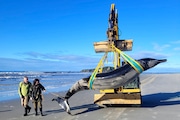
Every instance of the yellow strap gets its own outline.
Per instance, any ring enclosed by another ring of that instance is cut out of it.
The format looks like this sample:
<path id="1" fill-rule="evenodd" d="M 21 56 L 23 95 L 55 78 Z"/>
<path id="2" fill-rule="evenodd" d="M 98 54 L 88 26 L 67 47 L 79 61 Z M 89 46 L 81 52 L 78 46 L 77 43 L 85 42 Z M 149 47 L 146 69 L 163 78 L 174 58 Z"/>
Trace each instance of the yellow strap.
<path id="1" fill-rule="evenodd" d="M 91 75 L 90 79 L 88 83 L 88 87 L 91 89 L 93 89 L 93 83 L 96 76 L 99 70 L 102 66 L 104 62 L 107 57 L 108 52 L 105 52 L 104 56 L 102 57 L 95 69 Z"/>
<path id="2" fill-rule="evenodd" d="M 128 62 L 138 73 L 140 73 L 144 71 L 143 67 L 136 61 L 132 58 L 117 48 L 112 44 L 111 46 L 113 50 L 117 52 L 122 56 L 124 60 Z"/>

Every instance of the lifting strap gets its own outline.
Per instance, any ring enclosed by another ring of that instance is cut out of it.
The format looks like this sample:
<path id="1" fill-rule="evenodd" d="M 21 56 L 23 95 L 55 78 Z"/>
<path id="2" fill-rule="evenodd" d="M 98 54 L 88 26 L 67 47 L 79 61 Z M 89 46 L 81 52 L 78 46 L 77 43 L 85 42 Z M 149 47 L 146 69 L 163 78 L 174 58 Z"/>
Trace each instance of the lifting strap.
<path id="1" fill-rule="evenodd" d="M 113 50 L 114 51 L 120 54 L 124 60 L 132 66 L 138 73 L 142 73 L 144 70 L 142 66 L 135 60 L 120 50 L 113 45 L 111 46 Z"/>
<path id="2" fill-rule="evenodd" d="M 117 48 L 112 44 L 110 47 L 111 47 L 112 51 L 119 53 L 124 60 L 126 62 L 132 66 L 138 73 L 142 73 L 144 70 L 142 66 L 135 60 L 123 52 Z M 103 65 L 104 62 L 107 57 L 107 53 L 109 52 L 106 52 L 99 62 L 95 69 L 91 75 L 90 79 L 89 80 L 88 87 L 91 89 L 93 89 L 93 83 L 96 76 L 99 71 L 99 70 Z"/>
<path id="3" fill-rule="evenodd" d="M 93 89 L 92 86 L 93 88 L 93 83 L 96 76 L 99 71 L 99 70 L 103 65 L 105 60 L 106 60 L 108 52 L 105 52 L 104 56 L 101 58 L 98 64 L 95 69 L 91 75 L 91 76 L 88 83 L 88 87 L 91 89 Z"/>

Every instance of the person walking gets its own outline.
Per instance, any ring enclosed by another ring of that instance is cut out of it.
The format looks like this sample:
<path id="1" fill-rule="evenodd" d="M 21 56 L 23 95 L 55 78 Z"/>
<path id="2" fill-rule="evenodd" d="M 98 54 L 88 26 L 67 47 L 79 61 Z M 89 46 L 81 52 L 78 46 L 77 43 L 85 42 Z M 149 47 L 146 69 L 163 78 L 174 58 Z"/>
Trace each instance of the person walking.
<path id="1" fill-rule="evenodd" d="M 33 84 L 31 88 L 30 94 L 33 104 L 35 112 L 36 117 L 38 114 L 38 108 L 39 108 L 41 116 L 43 116 L 42 109 L 42 99 L 43 101 L 42 91 L 45 91 L 45 87 L 40 83 L 39 79 L 35 79 L 33 82 Z"/>
<path id="2" fill-rule="evenodd" d="M 18 91 L 21 101 L 21 105 L 24 107 L 25 111 L 24 116 L 27 116 L 31 109 L 32 108 L 28 105 L 30 97 L 29 96 L 30 89 L 32 85 L 31 82 L 28 81 L 28 77 L 26 76 L 24 76 L 23 81 L 22 80 L 19 84 Z"/>

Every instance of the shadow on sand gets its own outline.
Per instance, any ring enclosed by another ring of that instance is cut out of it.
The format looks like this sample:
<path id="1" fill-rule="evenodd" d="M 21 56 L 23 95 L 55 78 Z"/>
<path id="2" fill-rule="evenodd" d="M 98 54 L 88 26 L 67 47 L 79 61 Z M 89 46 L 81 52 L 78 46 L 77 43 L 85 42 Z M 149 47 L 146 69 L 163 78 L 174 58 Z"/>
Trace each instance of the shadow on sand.
<path id="1" fill-rule="evenodd" d="M 94 111 L 100 109 L 100 107 L 95 104 L 87 104 L 79 106 L 71 107 L 71 111 L 76 110 L 83 109 L 87 109 L 83 111 L 78 113 L 73 114 L 73 115 L 77 115 L 89 112 Z M 48 114 L 45 115 L 49 114 L 53 114 L 62 112 L 66 112 L 64 110 L 60 108 L 61 109 L 53 110 L 48 110 L 44 112 Z"/>
<path id="2" fill-rule="evenodd" d="M 180 92 L 176 92 L 174 93 L 157 93 L 153 94 L 145 95 L 142 96 L 142 103 L 141 107 L 152 107 L 163 106 L 172 105 L 176 105 L 180 104 Z M 99 110 L 102 108 L 95 104 L 87 104 L 79 106 L 71 107 L 71 111 L 81 109 L 87 109 L 83 111 L 78 113 L 72 114 L 74 115 L 78 115 L 94 111 Z M 49 114 L 54 113 L 66 112 L 64 110 L 60 109 L 56 110 L 54 110 L 44 111 Z M 133 107 L 130 105 L 111 105 L 109 106 L 108 104 L 108 107 Z M 137 106 L 132 106 L 135 107 Z M 138 105 L 137 107 L 139 107 Z"/>
<path id="3" fill-rule="evenodd" d="M 100 109 L 100 107 L 95 104 L 87 104 L 85 105 L 73 107 L 70 109 L 73 110 L 82 109 L 87 108 L 87 109 L 81 112 L 74 114 L 75 115 L 83 114 L 89 112 L 95 111 Z"/>
<path id="4" fill-rule="evenodd" d="M 180 104 L 180 92 L 177 92 L 173 93 L 158 93 L 146 95 L 142 96 L 142 105 L 140 106 L 145 107 L 153 107 L 160 106 L 175 105 Z"/>
<path id="5" fill-rule="evenodd" d="M 141 107 L 154 107 L 161 106 L 176 105 L 180 104 L 180 92 L 176 92 L 174 93 L 158 93 L 146 95 L 142 96 L 142 103 Z M 92 104 L 88 104 L 86 105 L 85 105 L 74 107 L 71 109 L 73 110 L 77 109 L 88 108 L 88 109 L 80 113 L 74 114 L 77 115 L 85 113 L 90 112 L 101 109 L 101 107 L 96 106 L 98 105 Z M 129 105 L 108 105 L 108 107 L 139 107 L 141 106 L 131 105 L 133 106 Z"/>

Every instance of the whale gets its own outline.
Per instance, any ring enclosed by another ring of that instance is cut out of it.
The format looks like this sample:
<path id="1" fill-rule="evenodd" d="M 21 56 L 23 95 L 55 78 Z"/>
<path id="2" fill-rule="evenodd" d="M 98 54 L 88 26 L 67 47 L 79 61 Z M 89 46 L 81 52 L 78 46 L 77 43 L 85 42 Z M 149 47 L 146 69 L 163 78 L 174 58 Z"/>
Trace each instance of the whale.
<path id="1" fill-rule="evenodd" d="M 93 89 L 99 89 L 97 90 L 106 89 L 115 89 L 120 87 L 121 86 L 125 85 L 130 82 L 137 78 L 142 73 L 137 72 L 130 64 L 124 64 L 122 66 L 108 72 L 100 73 L 97 74 L 95 79 L 94 80 L 93 85 Z M 72 86 L 67 92 L 63 98 L 57 97 L 59 98 L 54 98 L 53 101 L 57 101 L 62 108 L 69 114 L 70 114 L 70 108 L 68 102 L 67 102 L 70 97 L 76 93 L 83 90 L 90 90 L 89 85 L 88 87 L 89 80 L 91 76 L 90 76 L 81 79 L 75 82 Z M 159 64 L 167 61 L 167 59 L 160 59 L 148 58 L 144 58 L 142 59 L 136 60 L 141 66 L 143 69 L 143 71 L 145 71 L 149 69 L 154 67 Z"/>
<path id="2" fill-rule="evenodd" d="M 140 75 L 140 73 L 135 70 L 130 64 L 124 64 L 124 65 L 108 72 L 100 73 L 97 74 L 93 84 L 93 89 L 100 89 L 98 90 L 105 89 L 114 89 L 119 88 L 119 87 L 124 85 L 127 84 L 132 81 Z M 88 77 L 80 79 L 81 80 L 76 81 L 72 86 L 67 92 L 65 96 L 65 99 L 69 99 L 72 95 L 79 91 L 84 90 L 88 90 L 90 89 L 88 85 L 90 77 L 89 75 Z M 147 70 L 154 67 L 159 64 L 167 61 L 167 59 L 161 59 L 147 58 L 144 58 L 136 60 L 142 67 L 145 72 Z"/>
<path id="3" fill-rule="evenodd" d="M 124 65 L 114 70 L 108 72 L 102 73 L 97 74 L 93 84 L 93 88 L 96 89 L 110 89 L 117 88 L 121 86 L 123 86 L 132 81 L 140 75 L 140 73 L 135 70 L 132 66 L 128 64 L 124 64 Z M 160 60 L 152 58 L 144 58 L 142 59 L 136 60 L 142 67 L 144 70 L 145 71 L 156 66 L 157 65 L 163 62 L 165 62 L 168 60 L 166 59 L 160 59 Z"/>

